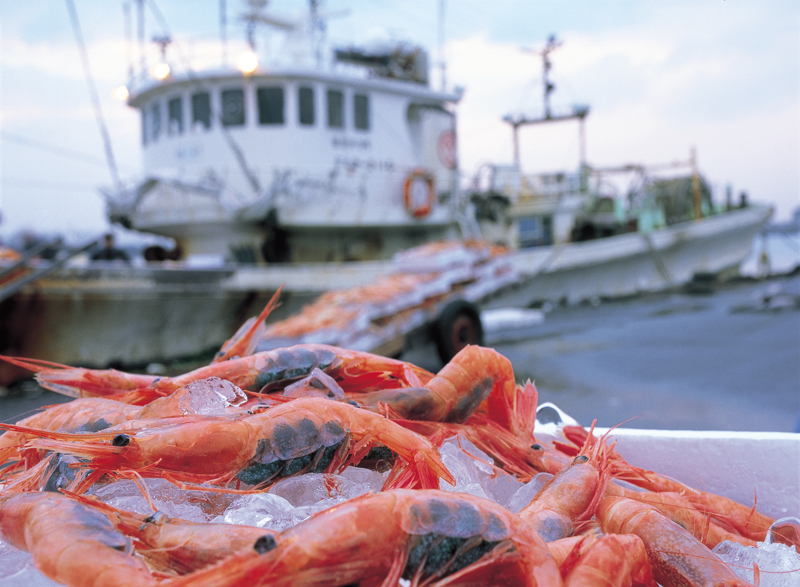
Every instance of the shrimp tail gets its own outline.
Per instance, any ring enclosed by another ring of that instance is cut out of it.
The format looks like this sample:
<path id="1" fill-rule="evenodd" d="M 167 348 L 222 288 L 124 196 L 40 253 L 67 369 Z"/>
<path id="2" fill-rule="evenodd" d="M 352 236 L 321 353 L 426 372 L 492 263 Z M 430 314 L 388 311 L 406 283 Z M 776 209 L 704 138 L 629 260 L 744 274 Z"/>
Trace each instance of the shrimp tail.
<path id="1" fill-rule="evenodd" d="M 533 382 L 527 380 L 524 385 L 517 385 L 516 387 L 512 405 L 507 408 L 510 414 L 509 418 L 511 430 L 516 436 L 526 442 L 534 442 L 534 428 L 538 403 L 538 392 Z"/>
<path id="2" fill-rule="evenodd" d="M 455 486 L 455 481 L 450 472 L 439 463 L 425 455 L 418 453 L 415 457 L 415 462 L 399 461 L 392 470 L 383 486 L 382 490 L 397 489 L 438 489 L 440 478 Z"/>
<path id="3" fill-rule="evenodd" d="M 282 284 L 274 294 L 258 317 L 249 319 L 242 326 L 230 339 L 225 342 L 212 361 L 212 364 L 236 357 L 240 357 L 252 354 L 253 350 L 253 342 L 258 340 L 258 334 L 263 331 L 266 318 L 280 305 L 278 299 L 283 288 Z"/>

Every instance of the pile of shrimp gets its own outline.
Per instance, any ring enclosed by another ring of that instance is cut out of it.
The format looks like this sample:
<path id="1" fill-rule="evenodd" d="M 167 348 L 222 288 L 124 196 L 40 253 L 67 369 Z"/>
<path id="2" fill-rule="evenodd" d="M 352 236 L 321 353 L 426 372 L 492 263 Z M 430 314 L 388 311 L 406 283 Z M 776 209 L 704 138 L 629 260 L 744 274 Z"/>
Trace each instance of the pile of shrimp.
<path id="1" fill-rule="evenodd" d="M 374 349 L 392 340 L 399 334 L 436 317 L 445 305 L 455 297 L 469 299 L 483 295 L 483 288 L 497 289 L 516 280 L 516 270 L 505 257 L 507 249 L 476 240 L 472 241 L 441 241 L 427 244 L 398 253 L 393 261 L 395 269 L 392 273 L 378 277 L 371 283 L 347 289 L 329 291 L 291 317 L 268 325 L 264 323 L 265 314 L 246 322 L 234 339 L 247 335 L 251 345 L 243 350 L 248 354 L 289 341 L 294 343 L 321 342 L 358 350 Z M 223 347 L 224 358 L 234 357 Z M 478 293 L 471 297 L 471 287 Z M 252 335 L 248 335 L 250 329 L 256 329 Z"/>
<path id="2" fill-rule="evenodd" d="M 341 586 L 579 585 L 652 586 L 749 585 L 711 550 L 724 540 L 750 546 L 762 541 L 775 521 L 751 507 L 693 488 L 626 462 L 606 440 L 579 426 L 564 427 L 562 438 L 538 436 L 535 427 L 538 394 L 533 383 L 516 384 L 510 361 L 492 349 L 468 345 L 436 374 L 405 362 L 325 345 L 299 345 L 252 354 L 242 353 L 250 342 L 247 333 L 225 344 L 232 357 L 172 378 L 75 368 L 27 359 L 3 357 L 6 361 L 34 370 L 41 386 L 75 398 L 0 429 L 0 536 L 5 543 L 29 553 L 37 570 L 58 583 L 77 587 L 290 585 Z M 183 520 L 159 512 L 149 491 L 156 479 L 210 511 L 219 511 L 234 498 L 259 495 L 290 478 L 321 477 L 329 493 L 335 493 L 338 475 L 354 468 L 375 470 L 383 481 L 380 490 L 347 500 L 278 532 L 255 526 Z M 487 498 L 448 490 L 457 482 L 441 455 L 455 441 L 479 448 L 481 465 L 497 480 L 507 477 L 536 488 L 514 511 Z M 150 505 L 145 515 L 103 502 L 104 489 L 121 482 L 135 485 Z M 797 542 L 796 527 L 772 528 L 786 543 Z"/>

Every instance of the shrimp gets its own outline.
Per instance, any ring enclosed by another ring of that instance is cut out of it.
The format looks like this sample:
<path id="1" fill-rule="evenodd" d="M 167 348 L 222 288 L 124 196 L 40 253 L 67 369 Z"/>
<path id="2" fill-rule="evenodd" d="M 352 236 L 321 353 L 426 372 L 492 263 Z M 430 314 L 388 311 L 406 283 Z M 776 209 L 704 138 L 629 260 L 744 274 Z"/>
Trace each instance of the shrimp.
<path id="1" fill-rule="evenodd" d="M 531 524 L 543 538 L 547 542 L 567 537 L 573 534 L 575 526 L 591 519 L 600 500 L 603 496 L 610 474 L 605 444 L 601 442 L 596 445 L 591 453 L 585 454 L 586 448 L 542 487 L 530 503 L 517 513 L 520 518 Z"/>
<path id="2" fill-rule="evenodd" d="M 169 582 L 169 586 L 224 587 L 236 585 L 262 585 L 335 587 L 354 584 L 364 587 L 396 585 L 401 577 L 415 587 L 453 585 L 515 585 L 559 587 L 562 583 L 558 569 L 545 544 L 524 522 L 494 502 L 468 495 L 431 490 L 395 490 L 359 497 L 317 514 L 300 524 L 277 535 L 273 547 L 233 556 L 215 566 Z"/>
<path id="3" fill-rule="evenodd" d="M 716 523 L 726 530 L 751 540 L 764 541 L 767 531 L 775 519 L 757 511 L 754 504 L 751 508 L 728 498 L 715 494 L 697 490 L 680 482 L 627 463 L 618 453 L 612 451 L 609 456 L 615 463 L 614 476 L 646 490 L 660 493 L 665 492 L 680 493 L 700 512 L 711 516 Z M 578 426 L 568 426 L 563 429 L 565 434 L 572 442 L 596 442 L 591 433 Z"/>
<path id="4" fill-rule="evenodd" d="M 565 587 L 582 587 L 587 585 L 609 587 L 624 587 L 633 586 L 656 587 L 644 544 L 638 536 L 632 534 L 620 535 L 615 533 L 598 537 L 585 537 L 577 547 L 578 555 L 569 557 L 565 565 L 559 566 L 564 579 Z"/>
<path id="5" fill-rule="evenodd" d="M 742 580 L 720 559 L 708 548 L 678 524 L 670 520 L 655 508 L 644 503 L 622 497 L 609 496 L 600 501 L 597 510 L 597 518 L 606 533 L 634 534 L 640 537 L 644 543 L 655 579 L 659 584 L 687 586 L 724 585 L 728 587 L 745 587 L 750 584 Z"/>
<path id="6" fill-rule="evenodd" d="M 235 406 L 246 401 L 246 394 L 230 383 L 216 378 L 207 378 L 190 384 L 167 397 L 160 398 L 143 407 L 126 404 L 115 400 L 102 398 L 79 398 L 67 403 L 52 406 L 39 413 L 18 422 L 19 426 L 43 430 L 73 433 L 88 433 L 100 431 L 127 423 L 134 427 L 141 427 L 149 425 L 138 420 L 187 416 L 203 413 L 215 399 L 218 405 Z M 12 458 L 21 456 L 20 449 L 33 435 L 7 430 L 0 438 L 0 465 Z M 30 466 L 38 462 L 38 455 L 28 450 L 26 466 Z"/>
<path id="7" fill-rule="evenodd" d="M 101 398 L 84 398 L 61 404 L 51 406 L 38 413 L 19 421 L 18 425 L 27 427 L 53 431 L 72 432 L 95 432 L 123 422 L 132 419 L 137 416 L 141 408 L 113 400 Z M 30 437 L 21 433 L 7 431 L 0 436 L 0 464 L 7 462 L 10 458 L 19 456 L 19 449 Z"/>
<path id="8" fill-rule="evenodd" d="M 224 485 L 234 478 L 245 484 L 262 487 L 280 478 L 310 470 L 314 472 L 336 472 L 363 459 L 374 445 L 384 446 L 400 457 L 387 481 L 387 487 L 438 487 L 438 477 L 454 486 L 454 479 L 442 463 L 437 451 L 428 440 L 379 415 L 342 403 L 320 398 L 302 398 L 258 413 L 226 417 L 195 417 L 142 430 L 106 431 L 89 435 L 76 435 L 29 431 L 41 437 L 28 443 L 35 448 L 57 451 L 90 459 L 85 466 L 100 471 L 141 470 L 144 475 L 152 476 L 165 474 L 174 479 L 187 482 L 210 482 Z M 0 424 L 0 428 L 19 429 L 11 425 Z"/>
<path id="9" fill-rule="evenodd" d="M 214 523 L 198 523 L 169 517 L 157 511 L 150 515 L 139 515 L 111 506 L 91 497 L 68 493 L 71 498 L 104 514 L 118 531 L 135 539 L 136 552 L 143 556 L 151 567 L 163 572 L 175 571 L 179 574 L 186 574 L 211 565 L 233 554 L 249 549 L 262 542 L 268 544 L 274 540 L 275 532 L 267 529 L 234 524 Z"/>
<path id="10" fill-rule="evenodd" d="M 532 383 L 528 382 L 523 386 L 516 386 L 512 365 L 509 360 L 492 349 L 469 345 L 456 354 L 424 387 L 375 391 L 368 394 L 349 394 L 349 398 L 366 407 L 374 409 L 381 404 L 389 406 L 402 418 L 451 423 L 465 422 L 477 409 L 527 443 L 532 441 L 538 395 Z"/>
<path id="11" fill-rule="evenodd" d="M 36 379 L 44 388 L 73 397 L 91 396 L 114 397 L 128 403 L 141 405 L 171 393 L 192 382 L 210 377 L 219 377 L 246 391 L 267 392 L 307 375 L 317 367 L 343 384 L 344 391 L 404 386 L 409 387 L 427 383 L 434 375 L 425 370 L 405 362 L 367 353 L 318 344 L 305 344 L 262 352 L 209 365 L 176 377 L 129 374 L 115 370 L 98 370 L 75 368 L 39 360 L 8 357 L 0 355 L 0 359 L 37 372 Z"/>
<path id="12" fill-rule="evenodd" d="M 0 496 L 0 534 L 13 546 L 30 552 L 35 565 L 43 574 L 57 582 L 76 587 L 137 587 L 158 585 L 156 580 L 141 559 L 130 555 L 130 540 L 115 529 L 104 515 L 63 495 L 52 493 L 22 493 Z"/>
<path id="13" fill-rule="evenodd" d="M 639 492 L 631 490 L 627 490 L 617 484 L 609 484 L 606 489 L 606 496 L 612 495 L 630 498 L 651 505 L 656 508 L 663 514 L 689 531 L 697 539 L 709 548 L 713 548 L 722 541 L 727 540 L 739 543 L 745 546 L 756 546 L 756 541 L 728 531 L 712 521 L 706 516 L 693 507 L 692 503 L 683 494 L 671 492 Z"/>

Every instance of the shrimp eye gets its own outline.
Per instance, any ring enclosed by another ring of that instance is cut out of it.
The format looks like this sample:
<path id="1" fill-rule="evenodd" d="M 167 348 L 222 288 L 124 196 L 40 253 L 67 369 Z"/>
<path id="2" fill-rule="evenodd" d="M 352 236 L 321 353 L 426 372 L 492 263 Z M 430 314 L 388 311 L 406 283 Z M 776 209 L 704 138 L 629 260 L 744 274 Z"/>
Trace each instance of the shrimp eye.
<path id="1" fill-rule="evenodd" d="M 163 512 L 157 511 L 143 520 L 144 524 L 160 524 L 166 521 L 168 518 Z"/>
<path id="2" fill-rule="evenodd" d="M 532 450 L 539 451 L 543 450 L 543 449 L 542 445 L 538 444 L 539 443 L 532 445 L 531 448 Z"/>
<path id="3" fill-rule="evenodd" d="M 579 464 L 587 462 L 589 459 L 589 457 L 585 455 L 579 455 L 574 458 L 573 463 L 574 464 Z"/>
<path id="4" fill-rule="evenodd" d="M 347 403 L 356 407 L 360 407 L 360 406 L 357 402 L 352 400 L 348 400 Z"/>
<path id="5" fill-rule="evenodd" d="M 265 535 L 260 537 L 256 540 L 254 544 L 254 548 L 258 554 L 263 554 L 277 547 L 277 543 L 275 539 L 272 535 Z"/>
<path id="6" fill-rule="evenodd" d="M 129 445 L 131 440 L 129 436 L 125 434 L 119 434 L 114 437 L 112 441 L 112 445 L 118 447 L 123 447 Z"/>

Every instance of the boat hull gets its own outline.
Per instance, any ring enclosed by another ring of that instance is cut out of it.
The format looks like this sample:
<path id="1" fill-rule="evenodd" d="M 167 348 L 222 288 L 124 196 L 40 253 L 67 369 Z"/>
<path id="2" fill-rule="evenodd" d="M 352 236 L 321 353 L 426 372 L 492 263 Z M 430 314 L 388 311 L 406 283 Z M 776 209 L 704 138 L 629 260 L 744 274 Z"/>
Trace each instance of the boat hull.
<path id="1" fill-rule="evenodd" d="M 631 233 L 598 240 L 536 248 L 517 252 L 511 256 L 521 280 L 484 303 L 487 307 L 516 306 L 523 307 L 546 300 L 573 303 L 592 298 L 617 297 L 662 290 L 682 285 L 692 280 L 695 275 L 705 273 L 717 275 L 736 272 L 741 262 L 749 255 L 755 235 L 766 225 L 772 213 L 772 208 L 755 206 L 669 227 L 649 233 Z"/>
<path id="2" fill-rule="evenodd" d="M 358 262 L 352 263 L 278 265 L 267 267 L 248 266 L 219 270 L 128 268 L 105 269 L 65 269 L 34 283 L 0 304 L 0 354 L 30 357 L 72 365 L 129 367 L 179 359 L 218 349 L 248 317 L 257 314 L 277 288 L 283 286 L 280 306 L 270 317 L 270 321 L 283 319 L 297 312 L 325 291 L 363 285 L 394 270 L 391 262 Z M 765 226 L 773 210 L 766 207 L 752 207 L 644 234 L 632 233 L 599 240 L 516 251 L 508 256 L 520 276 L 518 281 L 475 301 L 487 309 L 506 306 L 524 307 L 543 300 L 575 302 L 596 297 L 615 297 L 666 289 L 686 283 L 697 273 L 718 274 L 736 270 L 750 252 L 754 236 Z M 0 365 L 0 386 L 27 374 L 7 365 Z"/>

